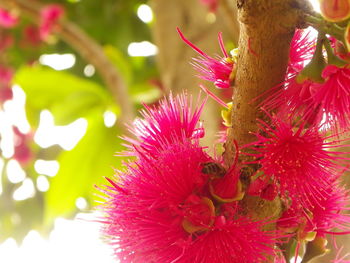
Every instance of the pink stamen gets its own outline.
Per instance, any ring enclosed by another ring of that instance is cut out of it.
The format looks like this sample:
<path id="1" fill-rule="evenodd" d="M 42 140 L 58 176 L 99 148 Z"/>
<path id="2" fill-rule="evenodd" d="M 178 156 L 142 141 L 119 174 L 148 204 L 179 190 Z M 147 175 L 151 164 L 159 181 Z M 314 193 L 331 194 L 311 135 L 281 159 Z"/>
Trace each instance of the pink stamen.
<path id="1" fill-rule="evenodd" d="M 180 36 L 183 41 L 198 53 L 206 58 L 208 58 L 208 55 L 206 54 L 200 49 L 191 43 L 183 34 L 178 27 L 176 29 Z"/>
<path id="2" fill-rule="evenodd" d="M 205 86 L 201 85 L 199 85 L 202 90 L 208 95 L 214 99 L 214 100 L 227 109 L 228 109 L 228 105 L 213 93 L 206 88 Z"/>
<path id="3" fill-rule="evenodd" d="M 224 44 L 222 36 L 222 32 L 219 32 L 218 35 L 218 37 L 220 48 L 222 52 L 227 59 L 228 55 L 224 46 Z"/>

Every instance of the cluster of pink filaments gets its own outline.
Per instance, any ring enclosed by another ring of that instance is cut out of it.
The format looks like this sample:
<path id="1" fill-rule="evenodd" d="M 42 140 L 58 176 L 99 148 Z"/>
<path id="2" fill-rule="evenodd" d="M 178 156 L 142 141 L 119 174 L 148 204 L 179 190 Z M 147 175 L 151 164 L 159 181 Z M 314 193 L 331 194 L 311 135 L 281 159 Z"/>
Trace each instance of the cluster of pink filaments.
<path id="1" fill-rule="evenodd" d="M 160 102 L 159 108 L 148 108 L 143 113 L 144 120 L 139 120 L 132 130 L 137 139 L 126 139 L 130 142 L 126 155 L 133 156 L 135 160 L 125 164 L 126 171 L 117 171 L 116 179 L 107 179 L 112 184 L 103 190 L 108 196 L 104 209 L 107 213 L 105 232 L 114 246 L 118 258 L 123 262 L 198 262 L 247 263 L 261 262 L 276 253 L 274 247 L 277 236 L 275 232 L 261 229 L 270 222 L 264 221 L 255 221 L 248 215 L 243 215 L 238 201 L 243 197 L 239 182 L 239 173 L 236 167 L 226 170 L 216 161 L 211 158 L 199 144 L 199 140 L 204 134 L 199 122 L 199 118 L 204 101 L 192 112 L 187 96 L 183 95 Z"/>
<path id="2" fill-rule="evenodd" d="M 350 124 L 350 64 L 342 59 L 348 57 L 333 54 L 327 37 L 315 39 L 309 34 L 297 29 L 292 42 L 289 62 L 284 83 L 275 87 L 258 98 L 267 97 L 261 104 L 266 121 L 258 120 L 258 130 L 253 133 L 255 140 L 247 145 L 236 146 L 236 154 L 233 167 L 225 167 L 220 159 L 211 157 L 198 142 L 204 135 L 204 129 L 199 121 L 200 115 L 205 103 L 197 101 L 195 110 L 185 94 L 162 101 L 157 108 L 146 107 L 141 113 L 143 118 L 136 121 L 129 128 L 134 138 L 125 137 L 127 150 L 120 155 L 133 157 L 132 161 L 125 163 L 125 171 L 117 171 L 114 179 L 106 179 L 111 183 L 102 190 L 108 198 L 103 209 L 106 213 L 104 231 L 115 248 L 116 255 L 123 262 L 239 263 L 261 263 L 273 257 L 275 263 L 284 263 L 288 261 L 287 252 L 277 243 L 297 241 L 295 260 L 301 243 L 306 242 L 321 254 L 326 252 L 326 234 L 341 234 L 350 233 L 349 194 L 340 184 L 340 177 L 348 168 L 349 158 L 340 149 L 342 141 L 340 131 L 347 131 Z M 220 33 L 219 41 L 224 57 L 213 58 L 195 46 L 178 30 L 183 41 L 201 55 L 193 64 L 202 79 L 211 81 L 219 88 L 228 88 L 232 85 L 235 68 L 234 59 L 227 54 Z M 262 199 L 284 204 L 279 218 L 256 221 L 241 201 L 246 196 L 258 196 Z M 242 184 L 244 167 L 250 167 L 258 171 Z M 230 114 L 230 107 L 203 86 L 201 88 L 228 110 L 223 116 Z M 321 68 L 313 68 L 317 59 L 321 59 L 326 64 Z M 276 225 L 276 231 L 264 231 L 270 222 Z M 238 155 L 244 153 L 247 161 L 238 164 Z M 324 60 L 323 44 L 327 50 L 327 65 Z M 228 140 L 225 133 L 223 141 Z"/>
<path id="3" fill-rule="evenodd" d="M 266 116 L 267 121 L 258 120 L 258 130 L 255 134 L 257 140 L 243 147 L 254 150 L 245 154 L 254 159 L 246 164 L 257 164 L 259 168 L 247 194 L 257 195 L 268 200 L 276 196 L 280 197 L 285 207 L 282 216 L 278 219 L 277 228 L 281 231 L 289 234 L 296 239 L 299 245 L 303 242 L 313 242 L 320 252 L 325 252 L 325 234 L 345 234 L 350 233 L 350 218 L 347 214 L 349 209 L 349 192 L 341 186 L 340 176 L 348 169 L 349 159 L 346 152 L 341 152 L 345 139 L 339 139 L 350 129 L 350 102 L 349 98 L 350 86 L 350 63 L 341 59 L 348 57 L 334 51 L 334 43 L 330 44 L 330 40 L 325 36 L 318 37 L 317 42 L 310 33 L 297 30 L 292 41 L 289 62 L 284 83 L 271 88 L 268 92 L 259 97 L 266 96 L 262 104 L 263 112 Z M 267 196 L 266 192 L 273 187 L 277 190 Z M 323 49 L 323 45 L 327 51 L 327 58 Z M 272 110 L 275 114 L 269 114 Z"/>

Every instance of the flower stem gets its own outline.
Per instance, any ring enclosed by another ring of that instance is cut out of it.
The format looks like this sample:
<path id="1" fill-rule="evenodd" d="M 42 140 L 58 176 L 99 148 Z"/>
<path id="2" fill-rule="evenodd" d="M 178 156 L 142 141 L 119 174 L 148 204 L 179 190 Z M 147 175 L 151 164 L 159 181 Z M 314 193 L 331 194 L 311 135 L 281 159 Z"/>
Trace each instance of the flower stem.
<path id="1" fill-rule="evenodd" d="M 319 31 L 323 31 L 324 33 L 329 34 L 333 36 L 337 39 L 343 42 L 344 38 L 345 28 L 341 27 L 335 23 L 329 22 L 325 20 L 321 17 L 311 16 L 313 15 L 307 15 L 305 18 L 306 22 L 317 30 Z"/>

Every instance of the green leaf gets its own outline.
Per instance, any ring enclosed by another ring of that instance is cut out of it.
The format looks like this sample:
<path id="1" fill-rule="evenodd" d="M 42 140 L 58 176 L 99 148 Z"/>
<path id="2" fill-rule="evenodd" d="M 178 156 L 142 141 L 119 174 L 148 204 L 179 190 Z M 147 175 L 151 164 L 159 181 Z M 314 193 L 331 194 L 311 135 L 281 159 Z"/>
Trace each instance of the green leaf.
<path id="1" fill-rule="evenodd" d="M 102 110 L 112 104 L 112 99 L 109 93 L 102 87 L 96 83 L 89 80 L 77 77 L 67 72 L 61 71 L 56 71 L 46 67 L 37 66 L 35 67 L 24 67 L 17 71 L 15 78 L 15 83 L 19 85 L 27 94 L 26 108 L 29 120 L 35 127 L 38 123 L 39 112 L 44 109 L 50 109 L 54 115 L 56 123 L 60 125 L 67 124 L 78 118 L 88 115 L 91 110 L 98 107 Z"/>
<path id="2" fill-rule="evenodd" d="M 113 175 L 113 167 L 117 168 L 120 164 L 121 160 L 114 156 L 115 152 L 122 151 L 121 139 L 117 137 L 117 131 L 113 128 L 109 128 L 105 127 L 102 116 L 97 113 L 92 115 L 88 119 L 88 129 L 86 134 L 74 149 L 70 151 L 65 151 L 61 153 L 58 159 L 60 166 L 58 174 L 52 178 L 49 191 L 46 194 L 46 198 L 45 219 L 46 223 L 51 223 L 54 218 L 58 216 L 69 216 L 76 212 L 76 208 L 75 203 L 77 198 L 84 197 L 90 200 L 95 192 L 94 184 L 100 185 L 104 180 L 105 176 L 109 177 Z"/>

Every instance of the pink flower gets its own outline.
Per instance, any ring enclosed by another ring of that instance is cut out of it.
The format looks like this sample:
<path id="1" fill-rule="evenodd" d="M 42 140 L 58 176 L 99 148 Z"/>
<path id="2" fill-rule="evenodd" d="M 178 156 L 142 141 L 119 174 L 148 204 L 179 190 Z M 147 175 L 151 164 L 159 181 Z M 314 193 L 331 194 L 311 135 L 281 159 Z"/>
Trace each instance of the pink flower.
<path id="1" fill-rule="evenodd" d="M 311 31 L 296 29 L 295 33 L 291 42 L 289 57 L 289 61 L 287 71 L 287 75 L 292 74 L 298 73 L 304 68 L 305 64 L 311 60 L 312 56 L 315 51 L 316 45 L 316 38 L 311 36 Z"/>
<path id="2" fill-rule="evenodd" d="M 325 79 L 325 83 L 316 86 L 313 91 L 312 98 L 312 104 L 308 107 L 316 107 L 317 104 L 324 112 L 326 116 L 326 123 L 336 130 L 339 128 L 343 130 L 350 128 L 350 63 L 344 67 L 338 67 L 334 65 L 329 65 L 323 70 L 322 77 Z"/>
<path id="3" fill-rule="evenodd" d="M 221 33 L 219 33 L 219 44 L 224 57 L 220 57 L 214 58 L 206 54 L 187 39 L 184 36 L 181 31 L 177 28 L 179 34 L 183 41 L 198 53 L 200 54 L 200 58 L 193 58 L 194 62 L 193 65 L 195 69 L 199 72 L 199 77 L 205 80 L 213 82 L 217 88 L 225 89 L 230 88 L 231 83 L 233 79 L 232 80 L 231 74 L 234 69 L 234 63 L 231 57 L 229 57 L 225 49 L 223 42 Z"/>
<path id="4" fill-rule="evenodd" d="M 134 126 L 129 126 L 129 130 L 137 137 L 137 141 L 131 138 L 125 138 L 131 145 L 126 146 L 131 150 L 128 154 L 133 154 L 133 147 L 136 146 L 153 154 L 163 148 L 165 148 L 170 144 L 203 137 L 204 135 L 204 130 L 199 121 L 200 115 L 207 99 L 200 101 L 199 97 L 195 105 L 197 105 L 193 108 L 192 102 L 188 102 L 187 96 L 183 94 L 173 98 L 171 94 L 169 100 L 164 100 L 159 103 L 159 107 L 154 107 L 152 108 L 145 105 L 145 109 L 141 111 L 143 119 L 139 119 L 134 122 Z"/>
<path id="5" fill-rule="evenodd" d="M 319 134 L 318 127 L 308 127 L 307 129 L 303 123 L 299 123 L 299 126 L 292 125 L 290 121 L 283 121 L 278 116 L 270 117 L 272 122 L 270 125 L 260 120 L 260 132 L 256 133 L 257 140 L 245 147 L 254 146 L 254 150 L 258 153 L 251 154 L 257 159 L 252 163 L 257 163 L 261 165 L 262 177 L 265 181 L 272 180 L 278 185 L 280 194 L 284 197 L 288 196 L 294 202 L 300 203 L 302 206 L 307 207 L 312 203 L 311 197 L 318 199 L 324 198 L 330 183 L 337 174 L 344 169 L 346 159 L 341 152 L 328 151 L 338 147 L 337 142 L 331 137 Z"/>
<path id="6" fill-rule="evenodd" d="M 310 80 L 308 80 L 301 82 L 297 81 L 297 76 L 304 67 L 306 63 L 310 61 L 315 51 L 316 43 L 315 37 L 312 37 L 310 31 L 302 30 L 296 30 L 291 43 L 288 66 L 284 82 L 274 87 L 273 87 L 263 95 L 268 97 L 263 101 L 262 106 L 267 110 L 279 110 L 281 114 L 296 116 L 300 115 L 304 119 L 311 123 L 318 123 L 322 117 L 319 105 L 312 104 L 312 92 L 318 84 Z"/>
<path id="7" fill-rule="evenodd" d="M 13 27 L 18 23 L 18 17 L 17 17 L 13 15 L 8 11 L 4 9 L 0 8 L 0 27 L 8 28 L 12 28 Z"/>
<path id="8" fill-rule="evenodd" d="M 29 145 L 29 141 L 31 138 L 31 134 L 25 134 L 20 131 L 17 127 L 13 126 L 13 130 L 15 137 L 14 145 L 15 147 L 13 158 L 23 165 L 27 165 L 32 159 L 33 161 L 33 153 Z"/>
<path id="9" fill-rule="evenodd" d="M 216 12 L 219 2 L 218 4 L 218 0 L 200 0 L 200 1 L 203 5 L 207 6 L 211 13 L 212 12 Z"/>
<path id="10" fill-rule="evenodd" d="M 307 207 L 296 202 L 292 202 L 288 210 L 284 212 L 278 223 L 278 226 L 283 229 L 294 230 L 298 232 L 298 238 L 303 238 L 310 232 L 316 232 L 318 236 L 323 236 L 326 234 L 348 234 L 350 229 L 350 216 L 346 214 L 350 211 L 349 204 L 349 195 L 348 191 L 338 185 L 337 180 L 331 182 L 329 187 L 325 189 L 322 198 L 316 198 L 310 194 L 309 199 L 310 203 Z"/>
<path id="11" fill-rule="evenodd" d="M 143 114 L 146 119 L 143 126 L 145 131 L 138 129 L 137 137 L 134 142 L 134 148 L 130 148 L 136 158 L 125 165 L 124 171 L 116 171 L 115 179 L 107 179 L 111 185 L 102 190 L 106 196 L 106 203 L 101 207 L 106 214 L 104 232 L 115 250 L 115 254 L 121 262 L 154 262 L 209 263 L 213 262 L 228 263 L 258 263 L 264 261 L 270 255 L 274 255 L 274 244 L 277 238 L 276 233 L 271 231 L 262 231 L 263 226 L 272 222 L 262 221 L 255 222 L 247 216 L 238 215 L 238 202 L 228 202 L 221 205 L 211 193 L 210 184 L 215 191 L 217 184 L 212 179 L 220 179 L 203 171 L 203 164 L 215 161 L 206 154 L 203 147 L 199 146 L 199 136 L 193 136 L 199 116 L 200 110 L 195 110 L 192 116 L 187 103 L 180 103 L 188 100 L 185 95 L 163 101 L 158 108 L 148 109 Z M 224 181 L 235 179 L 236 173 L 228 173 L 223 177 Z"/>
<path id="12" fill-rule="evenodd" d="M 254 222 L 247 217 L 228 214 L 216 214 L 214 204 L 206 189 L 208 177 L 202 173 L 200 164 L 208 161 L 208 157 L 199 146 L 187 142 L 182 144 L 174 144 L 170 146 L 154 159 L 150 157 L 142 157 L 134 163 L 129 163 L 127 173 L 118 173 L 118 183 L 112 181 L 113 187 L 107 187 L 106 192 L 109 196 L 105 209 L 107 213 L 105 232 L 114 246 L 117 257 L 123 262 L 191 262 L 200 263 L 205 262 L 236 263 L 241 262 L 245 263 L 260 262 L 268 255 L 273 253 L 273 246 L 275 238 L 272 232 L 264 232 L 260 229 L 266 222 Z"/>
<path id="13" fill-rule="evenodd" d="M 64 13 L 64 10 L 62 6 L 58 4 L 52 4 L 45 6 L 41 11 L 41 20 L 39 29 L 41 38 L 44 40 L 56 29 L 59 19 L 61 19 Z"/>

